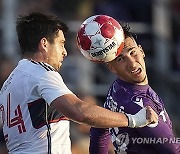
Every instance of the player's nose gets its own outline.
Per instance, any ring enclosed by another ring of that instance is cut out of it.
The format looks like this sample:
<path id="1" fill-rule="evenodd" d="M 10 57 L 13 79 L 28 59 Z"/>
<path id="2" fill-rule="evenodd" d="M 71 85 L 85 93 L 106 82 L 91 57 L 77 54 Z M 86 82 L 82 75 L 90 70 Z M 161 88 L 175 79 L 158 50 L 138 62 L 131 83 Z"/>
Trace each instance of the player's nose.
<path id="1" fill-rule="evenodd" d="M 135 68 L 135 59 L 132 57 L 128 56 L 127 59 L 127 64 L 129 68 Z"/>
<path id="2" fill-rule="evenodd" d="M 63 54 L 63 56 L 66 57 L 67 55 L 67 51 L 64 47 Z"/>

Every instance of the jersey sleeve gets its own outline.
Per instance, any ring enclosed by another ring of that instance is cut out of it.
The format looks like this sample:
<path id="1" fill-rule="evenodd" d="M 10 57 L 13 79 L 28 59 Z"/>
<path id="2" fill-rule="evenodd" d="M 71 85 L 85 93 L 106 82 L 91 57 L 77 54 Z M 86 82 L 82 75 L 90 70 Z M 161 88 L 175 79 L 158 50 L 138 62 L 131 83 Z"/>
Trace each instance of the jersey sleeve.
<path id="1" fill-rule="evenodd" d="M 67 87 L 64 82 L 61 76 L 58 72 L 52 71 L 48 71 L 41 77 L 40 78 L 38 84 L 38 91 L 39 93 L 45 100 L 48 104 L 51 104 L 52 101 L 56 99 L 56 98 L 66 94 L 73 94 Z"/>
<path id="2" fill-rule="evenodd" d="M 159 120 L 158 126 L 154 128 L 150 128 L 147 126 L 143 128 L 139 128 L 137 129 L 138 131 L 145 140 L 145 138 L 150 141 L 149 142 L 152 147 L 153 148 L 160 153 L 166 153 L 171 154 L 171 153 L 175 154 L 180 152 L 180 144 L 178 144 L 176 143 L 174 135 L 172 134 L 172 130 L 168 127 L 166 123 L 160 119 Z"/>
<path id="3" fill-rule="evenodd" d="M 92 127 L 90 130 L 90 140 L 89 153 L 92 154 L 108 154 L 108 150 L 110 142 L 110 136 L 109 129 L 97 128 Z"/>

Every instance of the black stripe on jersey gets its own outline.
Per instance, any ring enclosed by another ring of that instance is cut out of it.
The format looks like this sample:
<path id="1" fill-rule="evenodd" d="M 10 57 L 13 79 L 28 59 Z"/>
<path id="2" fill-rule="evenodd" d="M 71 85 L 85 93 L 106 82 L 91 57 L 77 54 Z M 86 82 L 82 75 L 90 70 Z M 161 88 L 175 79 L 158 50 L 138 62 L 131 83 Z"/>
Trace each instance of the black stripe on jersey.
<path id="1" fill-rule="evenodd" d="M 42 127 L 47 124 L 46 119 L 46 103 L 44 99 L 39 99 L 33 102 L 29 103 L 28 104 L 28 108 L 30 115 L 33 127 L 37 129 L 41 128 Z M 61 114 L 54 109 L 48 105 L 47 112 L 47 117 L 48 123 L 52 123 L 57 122 L 61 120 L 70 120 L 62 114 Z"/>
<path id="2" fill-rule="evenodd" d="M 56 71 L 53 67 L 48 65 L 43 62 L 36 62 L 32 60 L 30 61 L 35 64 L 39 64 L 40 65 L 48 71 Z"/>
<path id="3" fill-rule="evenodd" d="M 54 68 L 48 65 L 43 62 L 37 62 L 48 71 L 56 71 Z"/>
<path id="4" fill-rule="evenodd" d="M 31 61 L 32 63 L 36 64 L 38 63 L 32 60 Z"/>
<path id="5" fill-rule="evenodd" d="M 5 138 L 3 133 L 3 129 L 1 127 L 0 132 L 0 144 L 3 143 L 5 143 Z"/>

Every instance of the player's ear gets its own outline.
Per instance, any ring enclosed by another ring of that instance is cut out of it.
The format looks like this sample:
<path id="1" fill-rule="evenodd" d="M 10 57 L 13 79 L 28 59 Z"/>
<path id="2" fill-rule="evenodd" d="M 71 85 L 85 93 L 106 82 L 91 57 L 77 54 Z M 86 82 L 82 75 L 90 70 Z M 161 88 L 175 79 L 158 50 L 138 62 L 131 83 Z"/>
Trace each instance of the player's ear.
<path id="1" fill-rule="evenodd" d="M 144 58 L 145 56 L 145 54 L 143 49 L 141 45 L 138 45 L 138 47 L 139 47 L 141 52 L 142 52 Z"/>
<path id="2" fill-rule="evenodd" d="M 39 55 L 41 55 L 41 59 L 42 57 L 45 61 L 48 60 L 48 40 L 46 38 L 42 38 L 39 43 L 38 48 Z"/>
<path id="3" fill-rule="evenodd" d="M 38 45 L 39 51 L 43 52 L 43 51 L 47 52 L 47 46 L 48 40 L 46 38 L 42 38 L 39 43 L 39 47 Z"/>
<path id="4" fill-rule="evenodd" d="M 114 67 L 113 68 L 112 62 L 107 62 L 106 65 L 111 72 L 115 74 L 117 73 L 117 72 Z"/>

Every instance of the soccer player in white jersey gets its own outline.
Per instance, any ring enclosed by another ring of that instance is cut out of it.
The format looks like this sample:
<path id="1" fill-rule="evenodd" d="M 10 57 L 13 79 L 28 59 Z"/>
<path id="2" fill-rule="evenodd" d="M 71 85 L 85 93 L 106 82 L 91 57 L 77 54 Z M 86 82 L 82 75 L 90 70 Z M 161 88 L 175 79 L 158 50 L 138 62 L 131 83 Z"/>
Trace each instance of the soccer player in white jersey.
<path id="1" fill-rule="evenodd" d="M 0 95 L 0 116 L 2 120 L 3 132 L 9 154 L 71 154 L 71 144 L 69 136 L 69 120 L 87 124 L 92 126 L 104 128 L 111 127 L 141 127 L 151 123 L 157 122 L 157 116 L 153 110 L 149 107 L 143 109 L 138 113 L 134 115 L 130 115 L 126 114 L 113 112 L 81 100 L 66 87 L 61 76 L 58 72 L 62 64 L 64 57 L 67 56 L 67 52 L 64 46 L 65 42 L 64 32 L 67 32 L 67 26 L 54 15 L 47 15 L 35 12 L 25 16 L 19 16 L 16 27 L 18 38 L 22 53 L 22 58 L 3 85 Z"/>

